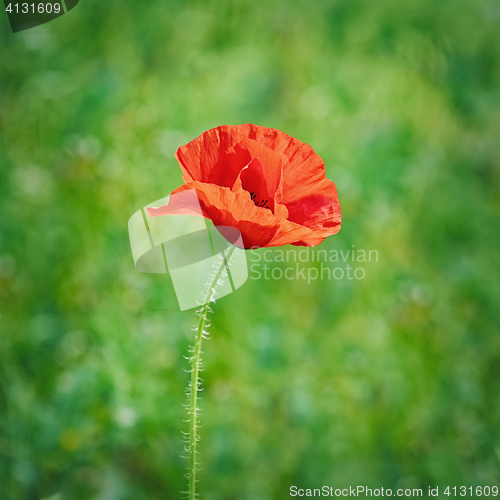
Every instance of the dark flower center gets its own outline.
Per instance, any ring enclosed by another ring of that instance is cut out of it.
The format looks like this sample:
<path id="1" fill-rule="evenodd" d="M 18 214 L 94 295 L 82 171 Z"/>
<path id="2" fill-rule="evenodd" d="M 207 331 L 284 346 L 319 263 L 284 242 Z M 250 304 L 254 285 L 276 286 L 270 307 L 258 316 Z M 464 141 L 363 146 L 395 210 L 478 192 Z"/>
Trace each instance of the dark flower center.
<path id="1" fill-rule="evenodd" d="M 263 199 L 259 201 L 255 192 L 250 192 L 250 195 L 253 202 L 256 206 L 264 208 L 271 210 L 272 213 L 274 213 L 272 209 L 270 208 L 268 199 Z"/>

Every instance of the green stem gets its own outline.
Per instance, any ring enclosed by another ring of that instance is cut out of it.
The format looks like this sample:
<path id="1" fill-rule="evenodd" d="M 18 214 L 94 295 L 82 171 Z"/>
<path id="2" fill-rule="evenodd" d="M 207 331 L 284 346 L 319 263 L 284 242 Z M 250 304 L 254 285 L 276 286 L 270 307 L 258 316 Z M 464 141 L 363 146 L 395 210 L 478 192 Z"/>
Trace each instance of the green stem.
<path id="1" fill-rule="evenodd" d="M 227 266 L 230 258 L 236 247 L 232 246 L 225 256 L 222 252 L 223 257 L 221 263 L 214 276 L 210 284 L 202 306 L 198 312 L 200 318 L 198 324 L 193 353 L 191 360 L 191 378 L 189 390 L 189 421 L 190 425 L 189 434 L 189 481 L 188 500 L 196 500 L 196 464 L 197 445 L 199 438 L 197 433 L 198 425 L 198 412 L 197 403 L 199 387 L 200 382 L 199 377 L 201 358 L 201 347 L 203 338 L 206 333 L 205 329 L 208 313 L 210 310 L 209 304 L 214 301 L 216 287 L 222 276 L 224 270 Z"/>

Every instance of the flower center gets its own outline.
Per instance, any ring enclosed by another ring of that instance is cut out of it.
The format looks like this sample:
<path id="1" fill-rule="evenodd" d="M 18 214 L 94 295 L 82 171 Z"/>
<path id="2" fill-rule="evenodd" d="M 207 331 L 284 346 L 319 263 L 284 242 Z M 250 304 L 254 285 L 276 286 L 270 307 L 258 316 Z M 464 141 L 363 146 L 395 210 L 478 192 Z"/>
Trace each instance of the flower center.
<path id="1" fill-rule="evenodd" d="M 270 206 L 269 205 L 269 200 L 267 199 L 263 199 L 259 201 L 255 192 L 251 191 L 250 194 L 252 200 L 254 204 L 258 207 L 266 208 L 267 209 L 274 213 Z"/>

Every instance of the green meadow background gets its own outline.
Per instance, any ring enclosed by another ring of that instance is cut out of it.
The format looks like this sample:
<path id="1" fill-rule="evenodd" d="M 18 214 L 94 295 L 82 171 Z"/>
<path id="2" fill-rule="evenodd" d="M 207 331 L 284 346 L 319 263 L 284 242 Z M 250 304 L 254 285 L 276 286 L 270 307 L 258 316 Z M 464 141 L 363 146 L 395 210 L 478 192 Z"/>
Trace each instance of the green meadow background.
<path id="1" fill-rule="evenodd" d="M 111 1 L 83 0 L 69 14 L 40 27 L 12 35 L 5 13 L 0 14 L 0 500 L 175 500 L 186 487 L 182 443 L 188 347 L 193 339 L 194 312 L 179 312 L 170 276 L 142 274 L 134 268 L 128 238 L 127 220 L 139 207 L 165 196 L 182 183 L 174 149 L 219 124 L 253 123 L 278 128 L 312 145 L 325 161 L 327 176 L 337 184 L 343 213 L 342 230 L 318 248 L 329 250 L 378 250 L 378 262 L 363 263 L 364 280 L 248 280 L 237 292 L 219 300 L 214 308 L 212 338 L 204 347 L 200 491 L 202 500 L 276 500 L 289 498 L 289 488 L 368 486 L 374 488 L 416 488 L 488 485 L 500 484 L 500 278 L 500 138 L 500 4 L 495 0 L 365 0 Z"/>

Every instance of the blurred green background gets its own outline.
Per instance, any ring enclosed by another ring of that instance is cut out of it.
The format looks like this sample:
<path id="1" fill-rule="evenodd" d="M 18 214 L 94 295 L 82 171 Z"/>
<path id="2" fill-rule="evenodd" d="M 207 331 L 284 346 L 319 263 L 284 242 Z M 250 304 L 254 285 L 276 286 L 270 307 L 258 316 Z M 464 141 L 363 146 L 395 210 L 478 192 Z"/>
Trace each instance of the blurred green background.
<path id="1" fill-rule="evenodd" d="M 12 35 L 5 13 L 0 16 L 1 163 L 0 168 L 0 498 L 8 500 L 72 499 L 119 500 L 177 499 L 185 488 L 185 460 L 181 460 L 188 345 L 192 342 L 193 311 L 179 312 L 169 276 L 141 274 L 133 267 L 126 221 L 139 207 L 165 196 L 182 182 L 174 150 L 214 125 L 251 122 L 280 129 L 312 145 L 326 162 L 327 176 L 336 182 L 343 211 L 342 232 L 321 244 L 321 249 L 377 249 L 379 261 L 364 264 L 365 280 L 282 281 L 251 280 L 215 305 L 211 340 L 205 344 L 204 390 L 202 394 L 201 499 L 267 500 L 289 498 L 289 487 L 366 486 L 385 488 L 499 484 L 500 342 L 499 328 L 500 172 L 500 5 L 497 0 L 389 1 L 358 0 L 118 1 L 83 0 L 71 13 L 40 27 Z"/>

